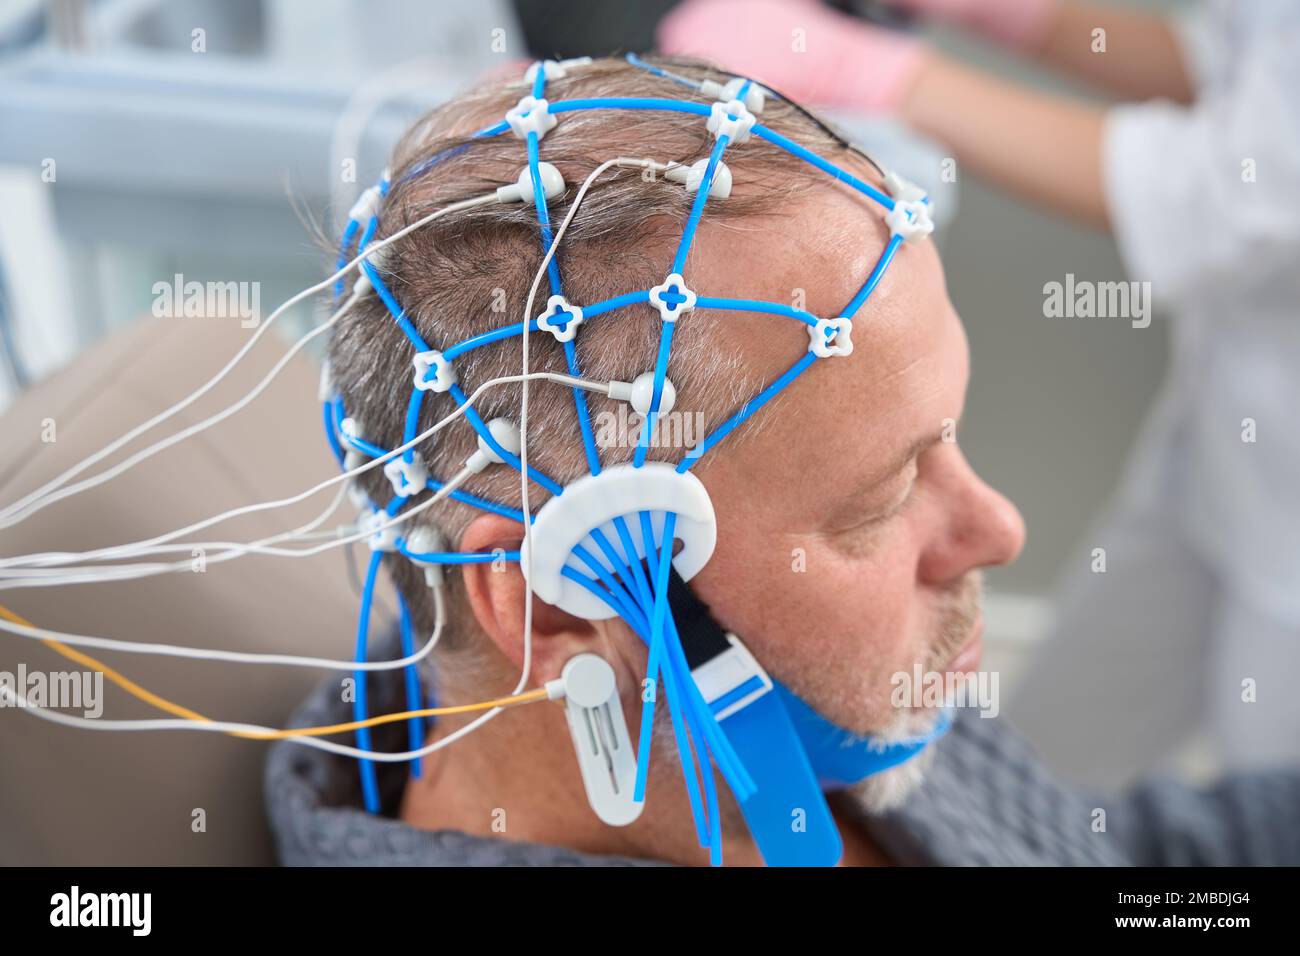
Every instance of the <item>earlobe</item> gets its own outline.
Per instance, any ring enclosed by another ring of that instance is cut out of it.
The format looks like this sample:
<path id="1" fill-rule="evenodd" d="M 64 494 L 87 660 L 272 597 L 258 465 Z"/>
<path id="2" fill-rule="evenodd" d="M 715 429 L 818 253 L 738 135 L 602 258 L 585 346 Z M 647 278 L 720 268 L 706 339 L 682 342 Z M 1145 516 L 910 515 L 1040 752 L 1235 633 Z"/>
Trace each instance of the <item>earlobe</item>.
<path id="1" fill-rule="evenodd" d="M 525 601 L 531 599 L 533 608 L 530 686 L 539 686 L 559 676 L 565 663 L 576 654 L 594 649 L 597 635 L 592 622 L 573 616 L 543 602 L 531 593 L 518 564 L 492 562 L 461 566 L 467 600 L 478 626 L 512 666 L 522 668 L 524 661 Z M 495 549 L 511 551 L 520 549 L 523 527 L 517 522 L 496 514 L 482 514 L 466 528 L 460 542 L 461 552 L 490 552 Z"/>

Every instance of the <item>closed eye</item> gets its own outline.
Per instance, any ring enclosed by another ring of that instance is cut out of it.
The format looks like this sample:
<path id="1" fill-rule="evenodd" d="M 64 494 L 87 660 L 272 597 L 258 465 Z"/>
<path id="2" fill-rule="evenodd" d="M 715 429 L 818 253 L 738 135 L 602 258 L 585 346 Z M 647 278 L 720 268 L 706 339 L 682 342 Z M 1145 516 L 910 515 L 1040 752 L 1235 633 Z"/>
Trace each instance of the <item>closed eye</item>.
<path id="1" fill-rule="evenodd" d="M 877 511 L 857 523 L 843 527 L 832 532 L 841 548 L 852 553 L 857 553 L 869 549 L 889 527 L 895 518 L 901 514 L 910 500 L 913 483 L 909 482 L 906 492 L 902 497 L 883 511 Z"/>

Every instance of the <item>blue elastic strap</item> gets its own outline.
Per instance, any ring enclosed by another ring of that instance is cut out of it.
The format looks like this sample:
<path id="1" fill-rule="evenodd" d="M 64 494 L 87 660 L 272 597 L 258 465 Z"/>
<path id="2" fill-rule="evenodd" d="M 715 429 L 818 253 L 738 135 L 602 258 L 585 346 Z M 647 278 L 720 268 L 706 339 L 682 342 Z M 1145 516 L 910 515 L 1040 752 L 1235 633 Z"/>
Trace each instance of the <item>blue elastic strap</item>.
<path id="1" fill-rule="evenodd" d="M 791 719 L 821 787 L 828 790 L 840 789 L 857 784 L 875 774 L 903 763 L 922 752 L 928 746 L 946 734 L 951 727 L 953 718 L 951 708 L 942 709 L 934 730 L 925 736 L 902 742 L 883 744 L 850 732 L 821 716 L 800 698 L 778 682 L 775 687 Z"/>
<path id="2" fill-rule="evenodd" d="M 762 857 L 769 866 L 833 866 L 841 859 L 843 848 L 841 837 L 815 773 L 781 697 L 773 689 L 719 722 L 722 730 L 755 783 L 755 792 L 739 806 Z"/>
<path id="3" fill-rule="evenodd" d="M 327 401 L 322 403 L 324 428 L 329 447 L 340 468 L 345 464 L 345 454 L 338 440 L 334 425 L 333 406 L 331 402 Z"/>
<path id="4" fill-rule="evenodd" d="M 335 269 L 336 272 L 342 270 L 350 260 L 348 252 L 360 229 L 360 223 L 354 219 L 349 219 L 342 236 Z M 341 276 L 335 283 L 333 292 L 335 300 L 340 299 L 345 288 L 347 276 Z"/>
<path id="5" fill-rule="evenodd" d="M 680 473 L 688 471 L 703 455 L 726 437 L 732 431 L 760 409 L 816 361 L 818 356 L 810 351 L 758 395 L 745 403 L 740 409 L 724 422 L 686 455 L 678 465 L 676 470 Z"/>
<path id="6" fill-rule="evenodd" d="M 365 662 L 368 654 L 368 634 L 374 590 L 383 555 L 383 551 L 373 551 L 363 588 L 358 621 L 355 659 L 360 663 Z M 374 763 L 370 759 L 360 758 L 358 764 L 365 808 L 370 814 L 378 814 L 380 810 L 380 801 Z M 353 712 L 354 720 L 363 721 L 368 718 L 367 689 L 367 672 L 358 669 L 354 674 L 355 686 Z M 356 748 L 365 751 L 372 750 L 370 727 L 363 727 L 355 731 Z"/>
<path id="7" fill-rule="evenodd" d="M 415 438 L 418 432 L 419 418 L 425 391 L 418 388 L 413 388 L 408 405 L 402 440 L 403 445 L 411 443 Z M 402 455 L 403 460 L 409 464 L 413 462 L 416 448 L 410 447 L 405 450 Z"/>
<path id="8" fill-rule="evenodd" d="M 411 663 L 404 668 L 406 703 L 408 711 L 417 711 L 423 709 L 421 686 L 417 664 Z M 402 657 L 409 657 L 415 652 L 411 618 L 409 608 L 398 589 L 397 598 L 399 609 L 400 633 Z M 424 746 L 424 731 L 423 720 L 418 717 L 413 717 L 408 720 L 408 750 L 417 751 Z M 410 762 L 412 778 L 419 779 L 422 773 L 420 758 L 412 758 Z"/>

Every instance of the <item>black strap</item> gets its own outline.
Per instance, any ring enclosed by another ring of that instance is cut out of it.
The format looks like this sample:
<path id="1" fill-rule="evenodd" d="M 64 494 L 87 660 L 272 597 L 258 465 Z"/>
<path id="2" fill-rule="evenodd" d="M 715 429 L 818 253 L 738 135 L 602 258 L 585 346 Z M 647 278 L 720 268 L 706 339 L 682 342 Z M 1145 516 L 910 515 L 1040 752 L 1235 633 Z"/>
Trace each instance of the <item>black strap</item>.
<path id="1" fill-rule="evenodd" d="M 674 567 L 670 567 L 669 588 L 669 607 L 674 619 L 688 665 L 693 670 L 731 647 L 725 631 L 712 615 L 707 605 L 700 600 L 688 583 L 683 580 Z"/>

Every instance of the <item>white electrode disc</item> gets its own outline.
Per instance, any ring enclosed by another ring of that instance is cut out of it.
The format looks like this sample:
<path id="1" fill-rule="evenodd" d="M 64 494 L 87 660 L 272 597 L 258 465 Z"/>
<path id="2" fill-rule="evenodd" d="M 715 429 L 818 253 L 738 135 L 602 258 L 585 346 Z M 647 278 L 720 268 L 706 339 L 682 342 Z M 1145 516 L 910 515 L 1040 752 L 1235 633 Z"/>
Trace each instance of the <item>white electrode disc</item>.
<path id="1" fill-rule="evenodd" d="M 604 620 L 616 616 L 615 610 L 580 584 L 563 576 L 562 569 L 567 563 L 588 577 L 596 577 L 588 566 L 571 555 L 575 546 L 581 545 L 611 573 L 615 569 L 591 534 L 599 529 L 620 555 L 624 553 L 622 538 L 613 519 L 623 515 L 639 559 L 645 557 L 640 512 L 649 512 L 657 542 L 661 539 L 667 511 L 677 513 L 674 538 L 682 544 L 672 563 L 683 580 L 689 580 L 709 561 L 716 543 L 716 518 L 710 498 L 702 483 L 692 473 L 678 473 L 672 464 L 649 461 L 638 469 L 628 462 L 576 480 L 540 509 L 530 531 L 532 556 L 531 565 L 525 548 L 520 565 L 531 588 L 542 600 L 573 615 L 590 620 Z"/>

